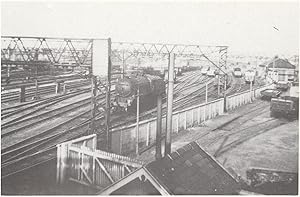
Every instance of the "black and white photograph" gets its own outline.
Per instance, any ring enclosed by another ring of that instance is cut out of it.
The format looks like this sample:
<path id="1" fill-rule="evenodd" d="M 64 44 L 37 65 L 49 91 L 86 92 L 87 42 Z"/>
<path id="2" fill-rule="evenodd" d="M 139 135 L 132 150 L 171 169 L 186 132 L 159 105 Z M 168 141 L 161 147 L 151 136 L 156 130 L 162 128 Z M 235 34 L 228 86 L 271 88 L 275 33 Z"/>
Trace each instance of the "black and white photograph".
<path id="1" fill-rule="evenodd" d="M 125 0 L 49 1 L 35 0 L 29 1 L 1 0 L 1 195 L 168 195 L 298 195 L 299 135 L 299 34 L 300 2 L 296 0 L 245 0 Z"/>

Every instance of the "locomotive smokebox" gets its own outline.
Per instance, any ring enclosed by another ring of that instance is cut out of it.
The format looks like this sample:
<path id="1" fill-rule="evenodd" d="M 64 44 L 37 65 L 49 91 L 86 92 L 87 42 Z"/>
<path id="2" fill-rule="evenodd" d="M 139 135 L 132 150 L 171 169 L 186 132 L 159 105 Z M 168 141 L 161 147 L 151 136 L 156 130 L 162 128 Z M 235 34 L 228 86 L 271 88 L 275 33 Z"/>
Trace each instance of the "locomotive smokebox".
<path id="1" fill-rule="evenodd" d="M 116 87 L 116 92 L 117 92 L 119 96 L 124 97 L 126 97 L 131 96 L 132 92 L 132 85 L 130 80 L 127 79 L 129 78 L 123 78 L 125 79 L 120 79 L 117 84 Z"/>

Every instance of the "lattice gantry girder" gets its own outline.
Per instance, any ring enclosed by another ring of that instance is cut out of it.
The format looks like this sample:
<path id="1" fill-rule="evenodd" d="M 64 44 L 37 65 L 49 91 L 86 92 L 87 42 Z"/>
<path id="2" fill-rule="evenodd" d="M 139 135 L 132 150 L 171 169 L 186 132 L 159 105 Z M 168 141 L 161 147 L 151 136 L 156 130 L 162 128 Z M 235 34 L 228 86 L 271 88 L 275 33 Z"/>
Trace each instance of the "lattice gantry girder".
<path id="1" fill-rule="evenodd" d="M 212 61 L 218 64 L 220 57 L 222 54 L 226 54 L 226 57 L 223 55 L 221 58 L 226 59 L 227 56 L 227 46 L 216 46 L 194 45 L 174 44 L 152 43 L 140 43 L 118 42 L 112 42 L 112 55 L 116 58 L 120 60 L 126 60 L 132 57 L 136 58 L 141 57 L 157 56 L 158 54 L 164 58 L 170 53 L 175 53 L 177 58 L 184 58 L 188 59 L 192 58 L 195 59 L 204 60 L 208 58 Z M 225 61 L 222 61 L 226 63 L 226 60 Z"/>
<path id="2" fill-rule="evenodd" d="M 91 66 L 91 55 L 93 39 L 72 39 L 54 38 L 32 37 L 1 37 L 1 60 L 2 64 L 28 64 L 26 65 L 34 64 L 38 62 L 43 62 L 55 65 L 80 66 Z"/>

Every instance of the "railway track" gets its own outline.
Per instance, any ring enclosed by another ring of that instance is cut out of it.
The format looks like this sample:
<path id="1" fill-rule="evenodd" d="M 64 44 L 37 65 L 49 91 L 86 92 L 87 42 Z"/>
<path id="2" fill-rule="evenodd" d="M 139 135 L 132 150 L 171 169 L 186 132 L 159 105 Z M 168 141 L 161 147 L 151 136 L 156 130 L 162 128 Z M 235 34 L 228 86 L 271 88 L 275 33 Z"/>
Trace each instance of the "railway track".
<path id="1" fill-rule="evenodd" d="M 1 115 L 1 120 L 3 120 L 1 124 L 2 126 L 9 123 L 6 122 L 9 121 L 16 121 L 22 118 L 45 108 L 59 102 L 72 97 L 86 93 L 90 91 L 90 88 L 86 88 L 73 92 L 68 93 L 64 95 L 60 95 L 53 97 L 45 99 L 42 99 L 38 101 L 30 103 L 27 103 L 23 105 L 12 107 L 6 108 L 1 112 L 2 116 Z M 27 111 L 29 113 L 24 113 Z"/>
<path id="2" fill-rule="evenodd" d="M 20 92 L 19 91 L 15 91 L 13 92 L 12 92 L 1 94 L 1 103 L 14 102 L 18 101 L 20 96 Z M 45 86 L 39 87 L 38 91 L 38 95 L 41 96 L 47 95 L 50 94 L 55 94 L 56 86 L 57 85 L 47 85 L 49 86 Z M 70 82 L 66 84 L 66 89 L 69 90 L 82 87 L 84 86 L 88 86 L 90 85 L 90 81 L 88 80 L 82 80 L 84 81 L 80 81 Z M 26 91 L 25 98 L 28 99 L 29 99 L 35 96 L 35 88 L 28 88 Z"/>
<path id="3" fill-rule="evenodd" d="M 58 80 L 62 80 L 67 81 L 80 79 L 80 76 L 75 74 L 60 74 L 58 73 L 59 76 L 46 75 L 38 76 L 37 78 L 40 85 L 44 84 L 53 83 Z M 9 84 L 5 83 L 2 83 L 1 86 L 3 88 L 6 90 L 14 89 L 22 85 L 30 86 L 34 86 L 35 85 L 35 81 L 32 79 L 27 80 L 26 81 L 25 76 L 20 78 L 14 78 L 12 75 Z"/>
<path id="4" fill-rule="evenodd" d="M 82 114 L 77 114 L 74 119 L 67 121 L 71 125 L 66 126 L 65 122 L 43 131 L 44 132 L 36 133 L 33 137 L 29 137 L 26 139 L 24 139 L 18 143 L 12 144 L 4 149 L 2 149 L 2 168 L 4 176 L 7 176 L 19 170 L 11 170 L 18 168 L 16 165 L 23 161 L 26 163 L 30 157 L 37 157 L 37 153 L 45 151 L 47 152 L 51 147 L 55 152 L 55 146 L 56 144 L 72 138 L 76 138 L 80 134 L 82 135 L 87 132 L 90 122 L 90 117 L 79 123 L 79 121 L 73 121 L 77 118 L 81 118 L 79 117 L 90 114 L 90 109 L 86 112 L 82 112 Z M 18 132 L 29 127 L 30 123 L 26 124 L 26 121 L 20 119 L 19 122 L 22 126 L 16 128 L 3 133 L 4 136 L 8 136 L 13 133 Z M 98 112 L 96 121 L 103 123 L 103 114 Z M 119 115 L 114 115 L 113 120 L 120 121 L 125 114 L 118 116 Z M 8 128 L 13 125 L 11 121 L 9 124 L 7 122 L 5 127 Z M 29 166 L 34 165 L 30 159 L 30 164 L 25 164 Z M 27 117 L 27 120 L 34 120 L 34 118 Z M 77 122 L 76 126 L 70 122 Z M 37 124 L 38 120 L 34 121 L 34 124 Z M 57 111 L 56 113 L 61 114 Z M 21 124 L 25 123 L 24 125 Z"/>
<path id="5" fill-rule="evenodd" d="M 86 111 L 82 110 L 81 113 L 76 112 L 73 117 L 52 127 L 42 131 L 31 134 L 32 136 L 18 142 L 20 143 L 11 144 L 2 150 L 2 177 L 6 177 L 44 161 L 45 162 L 55 158 L 55 152 L 56 148 L 55 145 L 64 141 L 79 137 L 81 135 L 87 134 L 91 120 L 90 113 L 90 108 Z M 208 81 L 208 77 L 201 76 L 200 72 L 192 72 L 181 77 L 182 82 L 175 85 L 174 96 L 176 93 L 174 104 L 174 111 L 186 106 L 190 104 L 192 100 L 195 100 L 205 92 L 205 87 L 204 82 Z M 30 127 L 30 124 L 39 124 L 35 118 L 26 116 L 16 121 L 19 125 L 18 127 L 12 129 L 13 123 L 11 122 L 3 124 L 5 129 L 11 128 L 11 130 L 7 130 L 2 135 L 9 137 L 11 134 L 20 132 Z M 135 121 L 136 117 L 133 115 L 123 114 L 112 114 L 112 123 L 113 127 L 124 125 Z M 64 112 L 59 110 L 51 112 L 43 112 L 45 113 L 41 120 L 51 120 L 51 114 L 60 116 L 65 113 L 68 113 L 68 109 L 72 112 L 75 107 L 67 106 L 64 108 L 67 112 Z M 152 117 L 156 113 L 156 109 L 152 109 L 141 114 L 141 120 L 147 118 Z M 104 121 L 102 112 L 97 112 L 96 125 L 100 125 L 100 131 Z M 82 104 L 87 106 L 88 102 L 82 100 L 77 102 L 78 105 Z M 166 107 L 165 102 L 163 106 L 165 112 Z M 210 92 L 217 91 L 210 88 Z M 32 121 L 33 122 L 25 123 L 28 121 Z"/>

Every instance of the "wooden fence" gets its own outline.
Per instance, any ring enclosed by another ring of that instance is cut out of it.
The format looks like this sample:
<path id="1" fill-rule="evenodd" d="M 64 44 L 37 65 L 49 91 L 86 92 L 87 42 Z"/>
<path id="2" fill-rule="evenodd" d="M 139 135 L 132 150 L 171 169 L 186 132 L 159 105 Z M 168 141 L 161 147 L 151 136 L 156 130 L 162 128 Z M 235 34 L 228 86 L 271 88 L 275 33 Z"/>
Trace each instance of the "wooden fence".
<path id="1" fill-rule="evenodd" d="M 257 88 L 250 92 L 249 90 L 243 92 L 228 96 L 226 99 L 226 110 L 228 110 L 229 111 L 246 104 L 251 102 L 255 99 L 260 97 L 261 96 L 260 91 L 264 90 L 265 89 L 270 88 L 270 85 L 266 85 L 268 86 L 262 86 L 264 87 Z"/>
<path id="2" fill-rule="evenodd" d="M 134 124 L 124 127 L 119 128 L 112 130 L 111 134 L 112 144 L 112 152 L 122 155 L 126 155 L 131 154 L 136 152 L 136 147 L 138 147 L 138 152 L 139 152 L 154 144 L 156 136 L 156 118 L 152 118 L 144 121 L 140 121 L 139 126 L 139 131 L 138 140 L 136 140 L 136 124 Z M 224 99 L 222 98 L 210 102 L 206 104 L 202 104 L 195 106 L 190 107 L 183 110 L 179 111 L 173 113 L 172 124 L 172 132 L 177 133 L 181 131 L 198 125 L 205 121 L 213 118 L 224 113 Z M 250 93 L 250 91 L 246 91 L 233 95 L 227 97 L 226 102 L 226 110 L 232 110 L 242 105 L 249 103 L 256 98 L 260 97 L 260 91 L 271 86 L 266 86 L 255 89 Z M 163 116 L 162 123 L 162 135 L 164 135 L 166 130 L 166 116 Z"/>
<path id="3" fill-rule="evenodd" d="M 139 138 L 137 142 L 136 137 L 136 124 L 131 125 L 126 127 L 116 129 L 111 132 L 112 146 L 112 151 L 117 154 L 126 155 L 136 152 L 136 146 L 140 151 L 151 145 L 155 144 L 156 132 L 156 118 L 152 118 L 144 121 L 140 121 L 139 126 Z M 172 132 L 177 133 L 185 129 L 193 127 L 198 125 L 206 120 L 211 119 L 223 113 L 224 111 L 224 102 L 223 98 L 210 102 L 206 104 L 202 104 L 184 109 L 184 110 L 174 112 L 172 119 Z M 162 123 L 162 135 L 164 135 L 166 130 L 166 116 L 163 116 Z"/>
<path id="4" fill-rule="evenodd" d="M 122 178 L 136 169 L 142 166 L 144 164 L 142 162 L 132 159 L 128 157 L 118 155 L 102 151 L 96 149 L 96 136 L 95 134 L 87 136 L 71 141 L 67 142 L 57 145 L 57 181 L 60 185 L 67 181 L 71 181 L 99 189 L 102 189 L 115 182 Z"/>

